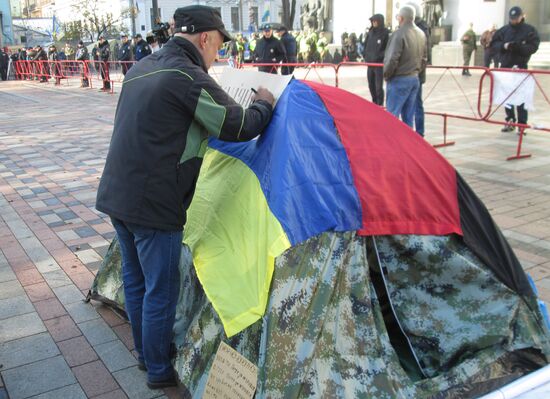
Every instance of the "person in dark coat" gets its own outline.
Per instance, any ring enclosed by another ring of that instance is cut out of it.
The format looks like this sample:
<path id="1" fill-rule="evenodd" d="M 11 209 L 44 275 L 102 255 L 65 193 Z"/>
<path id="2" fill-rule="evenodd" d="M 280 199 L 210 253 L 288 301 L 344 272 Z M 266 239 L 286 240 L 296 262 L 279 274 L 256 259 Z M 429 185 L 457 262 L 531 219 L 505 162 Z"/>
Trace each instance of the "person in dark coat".
<path id="1" fill-rule="evenodd" d="M 211 7 L 196 5 L 176 9 L 174 16 L 176 33 L 160 50 L 136 63 L 126 74 L 115 115 L 114 129 L 103 173 L 98 190 L 96 208 L 110 216 L 121 247 L 126 312 L 130 320 L 140 369 L 147 371 L 148 388 L 157 389 L 177 385 L 177 378 L 171 362 L 170 353 L 176 309 L 180 286 L 179 264 L 186 213 L 192 199 L 209 135 L 225 141 L 248 141 L 262 133 L 270 121 L 274 99 L 272 94 L 264 88 L 258 88 L 253 103 L 246 109 L 234 101 L 208 74 L 208 70 L 216 58 L 223 43 L 231 39 L 225 28 L 219 11 Z"/>
<path id="2" fill-rule="evenodd" d="M 58 62 L 59 61 L 59 57 L 57 49 L 55 45 L 51 45 L 48 49 L 48 59 L 50 62 L 50 69 L 51 77 L 56 80 L 55 81 L 55 85 L 59 85 L 60 83 L 61 73 L 61 69 Z"/>
<path id="3" fill-rule="evenodd" d="M 494 34 L 491 44 L 491 48 L 498 52 L 498 57 L 502 68 L 512 68 L 527 69 L 530 57 L 538 50 L 540 42 L 540 38 L 536 29 L 532 26 L 526 23 L 521 7 L 514 6 L 509 11 L 509 24 L 502 27 Z M 517 120 L 515 113 L 514 106 L 506 104 L 505 107 L 506 116 L 505 121 L 509 123 L 514 123 L 527 124 L 528 117 L 528 113 L 523 104 L 517 106 Z M 515 131 L 514 127 L 508 124 L 500 131 L 505 132 Z"/>
<path id="4" fill-rule="evenodd" d="M 276 31 L 278 36 L 284 47 L 286 56 L 283 62 L 286 63 L 297 63 L 297 43 L 295 38 L 289 33 L 287 28 L 282 24 Z M 295 68 L 294 66 L 283 66 L 281 69 L 281 75 L 288 75 L 292 74 Z"/>
<path id="5" fill-rule="evenodd" d="M 257 43 L 255 53 L 255 63 L 268 64 L 277 64 L 283 61 L 286 56 L 286 52 L 283 43 L 273 36 L 272 25 L 267 24 L 262 27 L 263 36 Z M 265 72 L 274 74 L 278 74 L 277 65 L 271 66 L 259 66 L 258 69 L 261 72 Z"/>
<path id="6" fill-rule="evenodd" d="M 76 60 L 80 61 L 81 73 L 81 87 L 89 87 L 89 68 L 88 64 L 89 58 L 88 50 L 81 39 L 78 44 L 75 56 Z"/>
<path id="7" fill-rule="evenodd" d="M 41 84 L 48 81 L 49 69 L 47 63 L 48 57 L 46 52 L 41 45 L 36 45 L 36 52 L 33 59 L 35 68 L 35 72 L 37 76 L 39 76 Z"/>
<path id="8" fill-rule="evenodd" d="M 99 63 L 100 67 L 100 71 L 103 82 L 103 87 L 99 90 L 107 92 L 111 90 L 110 78 L 109 73 L 109 69 L 110 47 L 108 41 L 101 35 L 99 39 L 98 51 Z"/>
<path id="9" fill-rule="evenodd" d="M 131 62 L 130 64 L 132 53 L 130 43 L 126 34 L 122 34 L 121 37 L 122 42 L 118 50 L 118 54 L 117 55 L 118 61 L 121 61 L 123 75 L 126 75 L 127 71 L 131 66 Z"/>
<path id="10" fill-rule="evenodd" d="M 370 18 L 371 26 L 367 34 L 363 47 L 363 59 L 368 63 L 379 63 L 383 64 L 385 52 L 389 37 L 389 31 L 385 26 L 384 16 L 380 14 L 375 14 Z M 367 72 L 368 84 L 372 99 L 372 102 L 383 107 L 384 101 L 383 76 L 383 67 L 379 67 L 369 66 Z"/>
<path id="11" fill-rule="evenodd" d="M 134 37 L 134 58 L 137 62 L 149 55 L 152 54 L 152 50 L 150 45 L 143 39 L 141 34 L 137 33 Z"/>
<path id="12" fill-rule="evenodd" d="M 0 48 L 0 76 L 3 82 L 7 80 L 7 75 L 9 63 L 10 58 L 6 50 L 7 49 L 2 48 L 1 50 Z"/>

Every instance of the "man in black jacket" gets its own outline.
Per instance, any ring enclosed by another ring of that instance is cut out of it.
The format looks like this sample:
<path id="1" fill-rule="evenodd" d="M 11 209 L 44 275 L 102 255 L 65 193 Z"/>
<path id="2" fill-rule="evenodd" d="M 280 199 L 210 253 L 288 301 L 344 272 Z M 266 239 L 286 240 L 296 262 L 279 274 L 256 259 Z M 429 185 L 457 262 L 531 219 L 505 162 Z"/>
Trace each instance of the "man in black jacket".
<path id="1" fill-rule="evenodd" d="M 283 43 L 273 36 L 272 26 L 266 23 L 262 28 L 263 36 L 257 43 L 254 53 L 255 55 L 255 63 L 266 64 L 277 64 L 284 60 L 286 56 L 286 52 Z M 258 69 L 261 72 L 265 72 L 275 74 L 277 74 L 277 65 L 271 66 L 259 66 Z"/>
<path id="2" fill-rule="evenodd" d="M 121 37 L 122 43 L 119 48 L 117 56 L 119 62 L 121 62 L 122 70 L 123 75 L 127 75 L 126 74 L 131 65 L 131 54 L 132 54 L 127 34 L 122 34 Z"/>
<path id="3" fill-rule="evenodd" d="M 286 55 L 283 61 L 285 63 L 297 63 L 297 43 L 295 38 L 289 33 L 287 28 L 283 25 L 281 25 L 276 32 L 284 46 Z M 281 75 L 288 75 L 292 74 L 295 68 L 294 66 L 283 66 L 281 69 Z"/>
<path id="4" fill-rule="evenodd" d="M 75 55 L 75 59 L 80 62 L 81 72 L 81 87 L 89 87 L 89 81 L 88 79 L 89 75 L 89 71 L 88 64 L 89 58 L 88 51 L 82 40 L 80 40 L 77 46 L 76 54 Z"/>
<path id="5" fill-rule="evenodd" d="M 208 6 L 189 6 L 175 10 L 175 36 L 157 52 L 145 58 L 132 67 L 125 76 L 115 116 L 114 130 L 103 174 L 98 189 L 96 208 L 110 216 L 121 246 L 125 301 L 141 369 L 146 370 L 150 389 L 176 385 L 176 381 L 169 354 L 180 282 L 178 267 L 180 256 L 183 229 L 209 135 L 227 141 L 248 141 L 262 132 L 270 121 L 274 99 L 267 89 L 259 88 L 253 103 L 246 110 L 228 96 L 207 73 L 223 43 L 231 39 L 224 26 L 219 11 Z"/>
<path id="6" fill-rule="evenodd" d="M 509 24 L 502 27 L 494 34 L 491 44 L 491 48 L 497 53 L 502 68 L 512 68 L 527 69 L 529 59 L 538 49 L 540 43 L 540 39 L 538 33 L 534 27 L 526 23 L 524 17 L 522 9 L 516 6 L 510 9 L 509 14 Z M 527 124 L 528 117 L 528 113 L 523 103 L 517 107 L 517 123 L 522 124 Z M 516 118 L 513 104 L 505 104 L 506 122 L 511 123 L 516 123 Z M 500 131 L 505 132 L 510 132 L 515 130 L 514 126 L 508 124 Z"/>
<path id="7" fill-rule="evenodd" d="M 385 25 L 384 16 L 380 14 L 375 14 L 370 18 L 371 26 L 366 36 L 363 53 L 364 60 L 368 63 L 383 63 L 384 59 L 384 55 L 389 37 L 389 32 Z M 383 78 L 383 66 L 376 67 L 368 67 L 367 76 L 370 93 L 372 98 L 372 102 L 383 107 L 384 101 Z"/>
<path id="8" fill-rule="evenodd" d="M 110 47 L 108 41 L 102 36 L 100 36 L 99 39 L 98 56 L 99 54 L 100 64 L 99 62 L 101 76 L 103 81 L 103 87 L 99 90 L 102 91 L 107 92 L 111 90 L 111 86 L 109 72 Z"/>

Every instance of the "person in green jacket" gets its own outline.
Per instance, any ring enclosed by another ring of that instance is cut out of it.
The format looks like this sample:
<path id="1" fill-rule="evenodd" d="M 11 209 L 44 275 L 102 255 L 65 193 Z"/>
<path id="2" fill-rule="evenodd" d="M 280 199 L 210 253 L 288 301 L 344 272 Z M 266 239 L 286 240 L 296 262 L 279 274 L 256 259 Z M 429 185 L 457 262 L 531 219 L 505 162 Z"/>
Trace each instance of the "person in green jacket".
<path id="1" fill-rule="evenodd" d="M 473 29 L 473 23 L 469 23 L 469 28 L 462 36 L 461 40 L 463 49 L 463 61 L 464 61 L 463 65 L 464 67 L 462 71 L 462 76 L 471 76 L 468 67 L 469 66 L 472 54 L 476 49 L 476 35 Z"/>

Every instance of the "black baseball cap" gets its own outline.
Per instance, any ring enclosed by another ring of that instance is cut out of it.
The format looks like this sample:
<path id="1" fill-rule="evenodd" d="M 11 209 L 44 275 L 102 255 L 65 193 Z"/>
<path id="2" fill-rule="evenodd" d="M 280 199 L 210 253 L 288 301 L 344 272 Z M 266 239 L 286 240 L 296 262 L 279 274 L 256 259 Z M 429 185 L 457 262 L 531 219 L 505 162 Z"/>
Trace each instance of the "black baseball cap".
<path id="1" fill-rule="evenodd" d="M 224 36 L 223 41 L 226 42 L 232 40 L 231 35 L 227 32 L 220 13 L 217 9 L 208 6 L 196 5 L 177 8 L 174 14 L 175 30 L 176 32 L 187 33 L 197 33 L 213 30 L 217 30 Z"/>
<path id="2" fill-rule="evenodd" d="M 520 17 L 523 13 L 522 9 L 518 6 L 513 6 L 509 11 L 509 18 L 512 19 L 516 19 Z"/>

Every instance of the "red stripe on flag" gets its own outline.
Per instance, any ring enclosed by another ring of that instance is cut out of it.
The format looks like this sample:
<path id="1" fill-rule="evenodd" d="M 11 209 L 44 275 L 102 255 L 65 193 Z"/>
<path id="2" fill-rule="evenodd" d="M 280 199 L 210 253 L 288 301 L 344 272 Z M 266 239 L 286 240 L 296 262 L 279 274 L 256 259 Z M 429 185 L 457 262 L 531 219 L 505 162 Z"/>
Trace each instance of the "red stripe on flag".
<path id="1" fill-rule="evenodd" d="M 363 213 L 361 235 L 385 235 L 404 234 L 443 235 L 453 233 L 462 234 L 458 204 L 456 174 L 455 170 L 435 149 L 413 130 L 380 107 L 362 98 L 343 90 L 311 82 L 305 81 L 318 94 L 333 118 L 337 129 L 347 153 L 351 165 L 354 182 L 360 197 Z"/>

